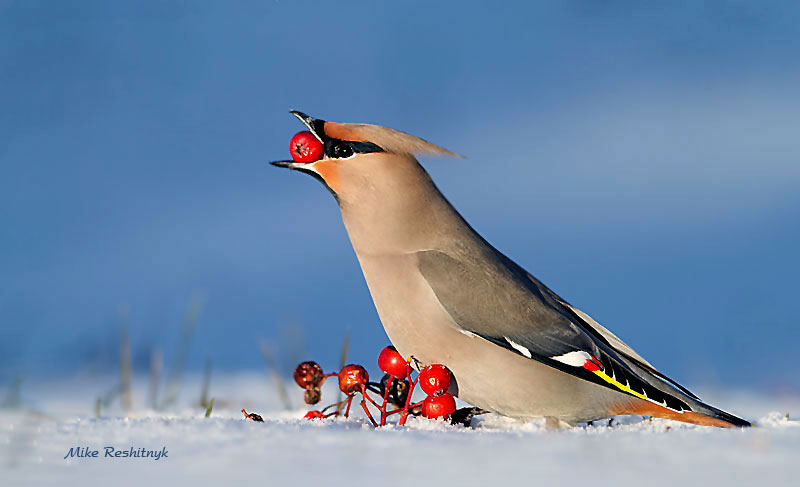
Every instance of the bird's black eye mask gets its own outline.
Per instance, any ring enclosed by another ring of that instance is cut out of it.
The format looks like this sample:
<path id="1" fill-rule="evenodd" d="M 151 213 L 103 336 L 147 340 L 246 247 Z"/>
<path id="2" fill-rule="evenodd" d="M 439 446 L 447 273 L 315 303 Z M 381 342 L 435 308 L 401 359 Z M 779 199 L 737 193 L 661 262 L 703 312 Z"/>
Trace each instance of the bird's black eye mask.
<path id="1" fill-rule="evenodd" d="M 346 159 L 356 154 L 360 154 L 380 152 L 386 152 L 381 147 L 371 142 L 347 141 L 326 136 L 324 128 L 325 121 L 311 118 L 299 112 L 297 114 L 313 133 L 323 140 L 325 153 L 328 158 L 335 159 Z"/>
<path id="2" fill-rule="evenodd" d="M 347 159 L 357 154 L 362 154 L 380 152 L 385 152 L 382 148 L 375 144 L 370 142 L 348 141 L 326 137 L 324 143 L 325 154 L 328 158 L 335 159 Z"/>

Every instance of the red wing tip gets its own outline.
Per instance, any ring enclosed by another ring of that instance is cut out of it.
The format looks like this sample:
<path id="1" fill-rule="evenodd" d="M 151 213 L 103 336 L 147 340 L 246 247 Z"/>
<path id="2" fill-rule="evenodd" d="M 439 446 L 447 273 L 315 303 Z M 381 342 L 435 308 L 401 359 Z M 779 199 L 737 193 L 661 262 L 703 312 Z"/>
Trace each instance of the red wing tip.
<path id="1" fill-rule="evenodd" d="M 599 360 L 598 360 L 590 354 L 586 353 L 590 358 L 586 360 L 582 366 L 585 369 L 591 371 L 589 372 L 594 372 L 600 370 L 604 368 Z"/>

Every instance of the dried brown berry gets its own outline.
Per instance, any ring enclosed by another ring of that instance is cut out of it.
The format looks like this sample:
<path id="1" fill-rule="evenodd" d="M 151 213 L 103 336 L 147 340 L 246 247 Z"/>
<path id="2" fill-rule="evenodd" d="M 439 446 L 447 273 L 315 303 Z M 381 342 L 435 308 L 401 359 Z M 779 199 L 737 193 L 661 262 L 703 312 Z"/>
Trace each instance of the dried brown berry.
<path id="1" fill-rule="evenodd" d="M 315 362 L 309 360 L 298 365 L 294 372 L 294 378 L 297 384 L 302 388 L 307 388 L 311 386 L 318 386 L 324 378 L 324 374 L 322 368 Z"/>
<path id="2" fill-rule="evenodd" d="M 304 399 L 305 403 L 310 405 L 314 405 L 320 402 L 321 398 L 321 391 L 319 387 L 311 386 L 305 390 Z"/>
<path id="3" fill-rule="evenodd" d="M 369 379 L 368 372 L 361 365 L 351 364 L 343 367 L 338 375 L 340 390 L 348 395 L 352 395 L 362 390 L 362 386 L 366 386 Z"/>

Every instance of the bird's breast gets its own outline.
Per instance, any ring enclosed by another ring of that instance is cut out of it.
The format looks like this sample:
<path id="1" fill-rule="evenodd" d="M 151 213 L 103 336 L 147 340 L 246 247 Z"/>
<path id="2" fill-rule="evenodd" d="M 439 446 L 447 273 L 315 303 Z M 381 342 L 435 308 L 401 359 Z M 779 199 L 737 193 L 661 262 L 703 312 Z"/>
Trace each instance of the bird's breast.
<path id="1" fill-rule="evenodd" d="M 447 313 L 441 306 L 433 292 L 418 269 L 416 254 L 395 254 L 397 255 L 359 256 L 359 260 L 376 309 L 386 332 L 392 342 L 404 356 L 413 355 L 421 361 L 432 358 L 429 349 L 436 349 L 432 344 L 454 333 L 458 333 Z"/>
<path id="2" fill-rule="evenodd" d="M 574 377 L 499 347 L 458 327 L 443 307 L 419 270 L 415 253 L 393 255 L 369 256 L 359 255 L 359 260 L 377 311 L 388 337 L 401 354 L 406 357 L 412 356 L 423 364 L 442 363 L 451 369 L 455 378 L 455 386 L 451 392 L 470 404 L 513 417 L 527 418 L 545 416 L 553 416 L 572 421 L 583 421 L 603 416 L 610 406 L 620 399 L 620 394 Z"/>

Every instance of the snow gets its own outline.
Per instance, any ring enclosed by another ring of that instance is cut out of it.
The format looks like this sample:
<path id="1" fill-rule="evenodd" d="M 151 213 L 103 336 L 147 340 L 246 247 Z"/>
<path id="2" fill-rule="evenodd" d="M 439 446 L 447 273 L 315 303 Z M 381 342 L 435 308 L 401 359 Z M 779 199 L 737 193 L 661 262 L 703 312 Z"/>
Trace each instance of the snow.
<path id="1" fill-rule="evenodd" d="M 124 413 L 117 402 L 95 418 L 93 402 L 113 385 L 112 379 L 75 379 L 38 383 L 22 388 L 23 408 L 0 410 L 0 483 L 4 486 L 29 485 L 178 485 L 350 485 L 354 484 L 403 485 L 627 485 L 796 485 L 797 462 L 800 457 L 800 421 L 786 418 L 787 410 L 800 413 L 800 397 L 763 397 L 749 392 L 719 393 L 707 400 L 756 421 L 760 427 L 743 430 L 725 430 L 639 417 L 620 417 L 609 427 L 606 422 L 563 430 L 550 430 L 540 421 L 526 423 L 493 415 L 479 416 L 471 429 L 412 417 L 405 429 L 392 425 L 375 431 L 358 410 L 350 419 L 304 420 L 305 407 L 299 408 L 302 394 L 293 384 L 286 384 L 298 409 L 287 411 L 280 407 L 274 385 L 261 374 L 245 373 L 212 378 L 211 396 L 217 398 L 210 418 L 205 418 L 203 409 L 195 405 L 201 381 L 197 376 L 184 380 L 182 402 L 176 408 L 161 412 L 145 408 L 146 378 L 135 379 L 133 411 Z M 105 448 L 167 450 L 166 458 L 103 458 Z M 73 446 L 99 450 L 99 458 L 63 458 Z M 259 413 L 265 420 L 263 424 L 242 419 L 241 408 Z M 335 400 L 335 391 L 325 386 L 323 405 Z"/>

